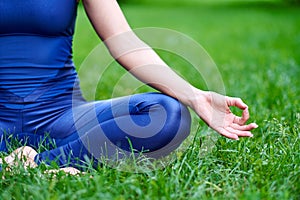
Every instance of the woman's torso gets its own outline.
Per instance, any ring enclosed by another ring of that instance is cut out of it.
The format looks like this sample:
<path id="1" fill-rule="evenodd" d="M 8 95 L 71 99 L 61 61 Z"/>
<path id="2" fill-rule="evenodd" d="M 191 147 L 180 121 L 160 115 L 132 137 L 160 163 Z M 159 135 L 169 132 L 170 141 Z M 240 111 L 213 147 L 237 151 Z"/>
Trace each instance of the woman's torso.
<path id="1" fill-rule="evenodd" d="M 3 105 L 8 102 L 12 106 L 15 102 L 17 106 L 25 102 L 25 104 L 54 99 L 59 96 L 65 95 L 72 92 L 72 88 L 77 81 L 77 75 L 72 60 L 72 44 L 77 8 L 77 2 L 74 0 L 28 0 L 24 1 L 16 0 L 1 0 L 0 3 L 0 98 L 0 104 Z"/>

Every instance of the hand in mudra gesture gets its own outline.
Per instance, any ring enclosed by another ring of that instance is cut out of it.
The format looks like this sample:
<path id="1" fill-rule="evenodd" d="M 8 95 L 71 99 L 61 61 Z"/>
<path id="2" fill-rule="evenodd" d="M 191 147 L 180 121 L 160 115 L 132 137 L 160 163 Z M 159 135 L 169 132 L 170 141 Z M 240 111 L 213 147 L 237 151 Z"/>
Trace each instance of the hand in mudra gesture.
<path id="1" fill-rule="evenodd" d="M 220 134 L 228 138 L 232 139 L 237 140 L 241 137 L 253 137 L 251 131 L 259 126 L 255 123 L 246 124 L 250 116 L 249 114 L 248 107 L 240 98 L 237 98 L 225 96 L 212 92 L 204 92 L 196 89 L 195 94 L 196 94 L 191 107 L 200 117 L 209 126 Z M 232 106 L 237 107 L 243 111 L 242 116 L 238 116 L 231 112 L 230 107 Z"/>

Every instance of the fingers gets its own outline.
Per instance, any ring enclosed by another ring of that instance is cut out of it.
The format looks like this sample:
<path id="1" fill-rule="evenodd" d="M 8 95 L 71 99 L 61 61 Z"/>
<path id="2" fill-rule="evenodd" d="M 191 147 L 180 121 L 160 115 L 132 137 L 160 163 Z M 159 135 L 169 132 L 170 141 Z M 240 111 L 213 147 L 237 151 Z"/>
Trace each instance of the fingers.
<path id="1" fill-rule="evenodd" d="M 249 131 L 245 131 L 239 130 L 229 127 L 227 127 L 226 130 L 232 134 L 234 134 L 238 136 L 239 137 L 253 137 L 252 133 Z"/>
<path id="2" fill-rule="evenodd" d="M 225 129 L 220 129 L 222 130 L 217 130 L 220 134 L 230 139 L 236 140 L 240 140 L 239 139 L 238 135 L 231 133 L 227 130 Z"/>
<path id="3" fill-rule="evenodd" d="M 248 107 L 240 98 L 226 97 L 226 101 L 228 106 L 233 106 L 238 107 L 238 108 L 243 110 L 243 112 L 241 117 L 235 116 L 234 121 L 234 123 L 236 123 L 240 125 L 244 125 L 248 120 L 250 116 L 249 114 Z"/>
<path id="4" fill-rule="evenodd" d="M 240 122 L 243 124 L 245 124 L 248 120 L 250 116 L 249 113 L 248 107 L 244 109 L 242 115 Z"/>
<path id="5" fill-rule="evenodd" d="M 226 99 L 227 105 L 230 106 L 234 106 L 239 108 L 243 110 L 249 107 L 239 98 L 229 97 L 227 95 Z"/>
<path id="6" fill-rule="evenodd" d="M 253 123 L 246 125 L 233 124 L 235 123 L 231 124 L 230 126 L 234 129 L 242 131 L 251 131 L 251 130 L 256 128 L 259 126 L 255 123 Z"/>
<path id="7" fill-rule="evenodd" d="M 239 140 L 239 137 L 253 137 L 252 133 L 249 131 L 242 131 L 234 129 L 230 127 L 225 128 L 227 129 L 223 129 L 219 131 L 220 134 L 230 139 L 237 140 Z"/>
<path id="8" fill-rule="evenodd" d="M 239 137 L 253 137 L 253 135 L 250 131 L 253 129 L 257 128 L 259 126 L 255 123 L 253 123 L 246 125 L 242 125 L 242 126 L 237 124 L 233 124 L 225 128 L 223 128 L 219 130 L 217 130 L 220 134 L 230 139 L 237 140 L 239 140 Z"/>
<path id="9" fill-rule="evenodd" d="M 248 120 L 249 120 L 250 116 L 247 104 L 246 104 L 239 98 L 225 96 L 225 99 L 226 105 L 222 104 L 218 105 L 220 107 L 216 107 L 215 110 L 223 111 L 225 109 L 221 110 L 223 105 L 226 109 L 224 121 L 222 121 L 226 123 L 220 124 L 218 120 L 214 124 L 212 123 L 209 125 L 222 135 L 228 138 L 232 139 L 237 140 L 241 137 L 251 137 L 253 136 L 251 132 L 250 131 L 258 127 L 257 124 L 253 123 L 246 125 L 245 125 Z M 232 106 L 236 107 L 242 110 L 243 111 L 241 116 L 237 116 L 232 113 L 228 107 L 232 107 Z M 224 112 L 222 116 L 224 117 Z"/>
<path id="10" fill-rule="evenodd" d="M 248 107 L 247 107 L 243 110 L 242 117 L 235 116 L 233 122 L 240 125 L 244 125 L 249 119 L 250 117 L 248 109 Z"/>

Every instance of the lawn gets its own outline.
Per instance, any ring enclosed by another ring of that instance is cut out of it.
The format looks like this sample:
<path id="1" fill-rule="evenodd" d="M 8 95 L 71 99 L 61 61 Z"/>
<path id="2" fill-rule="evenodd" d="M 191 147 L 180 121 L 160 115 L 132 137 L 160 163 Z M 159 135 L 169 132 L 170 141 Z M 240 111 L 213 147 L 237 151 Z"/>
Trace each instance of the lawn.
<path id="1" fill-rule="evenodd" d="M 184 34 L 201 44 L 214 61 L 222 77 L 223 84 L 228 95 L 241 97 L 250 107 L 251 121 L 255 121 L 260 127 L 254 131 L 254 137 L 233 141 L 220 137 L 200 121 L 196 121 L 192 135 L 193 142 L 187 146 L 187 150 L 177 153 L 177 158 L 163 169 L 159 169 L 142 173 L 135 173 L 117 170 L 104 165 L 96 170 L 91 170 L 88 174 L 79 176 L 67 176 L 62 173 L 55 176 L 43 173 L 43 166 L 28 171 L 21 169 L 10 172 L 1 172 L 0 199 L 190 199 L 300 199 L 300 64 L 300 8 L 270 3 L 259 4 L 251 3 L 241 4 L 166 6 L 122 4 L 125 15 L 133 28 L 160 27 L 175 30 Z M 74 39 L 74 61 L 79 71 L 85 63 L 85 59 L 99 42 L 80 6 L 76 25 L 77 32 Z M 171 67 L 195 85 L 204 89 L 209 88 L 201 77 L 195 76 L 194 69 L 188 61 L 173 53 L 158 49 L 158 52 Z M 98 84 L 96 99 L 111 98 L 119 79 L 126 72 L 115 63 L 111 63 L 105 70 Z M 83 87 L 84 93 L 88 94 L 93 93 L 89 87 Z M 147 86 L 137 90 L 152 91 Z M 97 65 L 101 66 L 101 60 L 96 60 Z M 121 92 L 133 92 L 129 89 Z"/>

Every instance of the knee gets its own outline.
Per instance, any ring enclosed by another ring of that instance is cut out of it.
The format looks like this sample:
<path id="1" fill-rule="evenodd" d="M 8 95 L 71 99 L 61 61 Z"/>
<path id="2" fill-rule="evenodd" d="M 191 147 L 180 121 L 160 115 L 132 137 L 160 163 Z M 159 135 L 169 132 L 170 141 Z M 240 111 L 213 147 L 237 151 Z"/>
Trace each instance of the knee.
<path id="1" fill-rule="evenodd" d="M 128 130 L 126 135 L 131 141 L 134 149 L 139 150 L 144 149 L 150 151 L 156 151 L 167 146 L 173 146 L 171 149 L 176 146 L 180 145 L 186 137 L 190 134 L 191 118 L 188 108 L 181 103 L 177 100 L 169 96 L 159 93 L 145 93 L 147 94 L 138 95 L 139 101 L 141 98 L 144 100 L 135 102 L 136 108 L 134 113 L 131 117 L 134 123 L 131 127 L 127 122 L 125 126 Z M 141 133 L 143 133 L 141 137 Z"/>
<path id="2" fill-rule="evenodd" d="M 177 124 L 179 125 L 179 129 L 183 129 L 188 131 L 189 133 L 191 122 L 191 116 L 189 111 L 187 107 L 183 104 L 177 100 L 171 97 L 161 94 L 161 96 L 159 102 L 165 109 L 165 110 L 167 113 L 169 119 L 167 121 L 168 123 L 172 123 L 173 125 Z"/>
<path id="3" fill-rule="evenodd" d="M 174 135 L 171 137 L 175 137 L 176 143 L 180 143 L 190 134 L 191 122 L 191 116 L 189 111 L 187 107 L 177 100 L 173 98 L 166 95 L 161 94 L 159 102 L 164 108 L 166 113 L 167 113 L 167 117 L 164 128 L 166 133 L 167 131 L 169 135 Z"/>
<path id="4" fill-rule="evenodd" d="M 175 141 L 176 143 L 180 143 L 190 134 L 191 122 L 191 116 L 189 111 L 187 107 L 180 102 L 174 99 L 173 100 L 177 102 L 175 107 L 173 104 L 172 110 L 170 115 L 173 115 L 170 121 L 168 122 L 170 123 L 174 126 L 178 125 L 177 126 L 177 130 L 174 139 L 179 141 Z"/>
<path id="5" fill-rule="evenodd" d="M 137 97 L 142 97 L 143 100 L 141 104 L 139 100 L 139 103 L 137 105 L 138 114 L 143 113 L 149 113 L 151 119 L 152 116 L 153 122 L 155 124 L 160 124 L 158 120 L 164 121 L 164 126 L 167 127 L 175 127 L 179 126 L 180 123 L 184 128 L 189 130 L 191 121 L 191 117 L 188 108 L 176 99 L 174 98 L 161 93 L 146 93 Z M 147 121 L 150 122 L 151 120 Z"/>
<path id="6" fill-rule="evenodd" d="M 167 118 L 164 124 L 164 126 L 160 133 L 159 133 L 157 138 L 151 142 L 153 148 L 150 148 L 150 152 L 146 153 L 149 157 L 158 158 L 165 156 L 169 154 L 180 146 L 185 139 L 189 136 L 191 127 L 191 116 L 188 108 L 177 100 L 171 97 L 165 95 L 161 95 L 158 102 L 165 110 L 167 114 Z"/>

